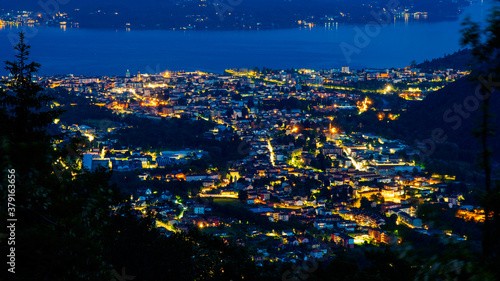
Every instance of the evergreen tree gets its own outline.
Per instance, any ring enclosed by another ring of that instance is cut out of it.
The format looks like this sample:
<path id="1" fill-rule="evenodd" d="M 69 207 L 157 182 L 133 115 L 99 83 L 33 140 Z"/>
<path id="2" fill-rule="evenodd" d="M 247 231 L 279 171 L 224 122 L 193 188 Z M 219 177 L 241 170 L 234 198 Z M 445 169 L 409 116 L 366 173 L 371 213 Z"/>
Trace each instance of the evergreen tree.
<path id="1" fill-rule="evenodd" d="M 48 133 L 47 128 L 62 111 L 53 108 L 52 97 L 33 80 L 33 76 L 41 66 L 37 63 L 28 61 L 30 47 L 25 42 L 24 34 L 20 33 L 19 42 L 14 48 L 17 52 L 15 61 L 6 61 L 6 67 L 12 78 L 4 82 L 7 87 L 0 92 L 0 110 L 2 117 L 0 132 L 1 147 L 0 147 L 2 179 L 2 216 L 5 222 L 7 217 L 16 218 L 16 274 L 10 276 L 22 280 L 108 280 L 112 277 L 111 268 L 105 261 L 101 254 L 103 246 L 99 238 L 109 217 L 108 209 L 114 195 L 107 182 L 107 173 L 103 171 L 90 175 L 75 169 L 71 162 L 79 156 L 77 151 L 72 150 L 56 149 L 53 136 Z M 7 192 L 13 190 L 7 187 L 15 184 L 15 212 L 7 212 Z M 7 182 L 5 175 L 7 170 L 15 170 L 15 183 Z M 74 159 L 61 157 L 70 154 Z"/>
<path id="2" fill-rule="evenodd" d="M 138 218 L 116 189 L 109 184 L 111 173 L 103 169 L 92 172 L 82 171 L 77 163 L 87 143 L 77 139 L 63 142 L 48 133 L 47 128 L 60 113 L 60 109 L 52 109 L 52 97 L 31 79 L 41 66 L 34 62 L 28 63 L 29 47 L 24 41 L 24 34 L 20 33 L 16 61 L 5 63 L 12 76 L 0 90 L 0 160 L 2 203 L 1 219 L 17 218 L 15 247 L 16 263 L 15 273 L 8 276 L 10 280 L 214 280 L 255 280 L 258 274 L 244 249 L 233 244 L 228 245 L 222 240 L 193 231 L 188 234 L 177 233 L 168 238 L 159 234 L 151 214 L 145 218 Z M 7 209 L 9 186 L 15 185 L 15 210 L 12 217 Z M 15 182 L 9 182 L 6 174 L 15 169 Z M 2 234 L 2 249 L 10 249 L 6 237 Z"/>
<path id="3" fill-rule="evenodd" d="M 491 157 L 493 153 L 490 148 L 491 139 L 495 133 L 495 128 L 492 121 L 494 117 L 491 107 L 491 103 L 492 95 L 498 94 L 495 90 L 500 80 L 500 7 L 494 4 L 487 21 L 489 25 L 483 30 L 478 23 L 472 22 L 468 17 L 464 23 L 462 44 L 471 47 L 474 65 L 470 78 L 477 81 L 482 104 L 480 109 L 481 113 L 476 130 L 472 133 L 480 140 L 482 148 L 480 155 L 480 166 L 484 172 L 484 193 L 482 197 L 482 203 L 485 213 L 485 218 L 483 240 L 482 246 L 484 259 L 491 261 L 493 257 L 498 261 L 500 253 L 500 244 L 497 239 L 500 232 L 500 183 L 493 181 L 492 174 L 492 164 Z"/>
<path id="4" fill-rule="evenodd" d="M 240 190 L 238 193 L 238 199 L 241 201 L 246 201 L 248 198 L 248 194 L 246 190 Z"/>
<path id="5" fill-rule="evenodd" d="M 26 141 L 30 138 L 43 141 L 50 139 L 46 132 L 47 127 L 56 117 L 63 112 L 60 110 L 47 108 L 53 100 L 51 96 L 43 91 L 42 87 L 33 81 L 35 73 L 39 70 L 40 64 L 33 62 L 28 62 L 28 58 L 30 53 L 30 46 L 25 43 L 24 33 L 19 33 L 19 43 L 13 48 L 18 52 L 15 56 L 17 61 L 5 61 L 6 67 L 5 68 L 13 78 L 7 81 L 8 91 L 2 92 L 0 99 L 0 105 L 7 111 L 9 120 L 11 125 L 9 128 L 13 141 Z"/>

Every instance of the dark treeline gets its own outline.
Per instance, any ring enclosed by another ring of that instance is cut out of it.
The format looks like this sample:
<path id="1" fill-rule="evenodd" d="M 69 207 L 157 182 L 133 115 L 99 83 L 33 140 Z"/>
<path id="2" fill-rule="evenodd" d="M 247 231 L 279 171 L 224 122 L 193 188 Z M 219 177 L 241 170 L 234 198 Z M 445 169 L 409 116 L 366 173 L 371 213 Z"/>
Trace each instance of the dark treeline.
<path id="1" fill-rule="evenodd" d="M 110 178 L 109 183 L 118 187 L 123 194 L 136 194 L 138 188 L 148 188 L 160 192 L 167 191 L 182 198 L 188 198 L 188 196 L 198 194 L 202 186 L 201 181 L 195 181 L 189 182 L 182 180 L 165 181 L 157 180 L 147 180 L 141 181 L 138 176 L 142 171 L 133 171 L 129 172 L 114 172 Z"/>
<path id="2" fill-rule="evenodd" d="M 398 134 L 400 138 L 407 140 L 409 143 L 413 143 L 426 140 L 430 143 L 428 148 L 430 156 L 447 160 L 453 160 L 473 163 L 475 158 L 474 151 L 478 151 L 480 145 L 478 140 L 471 133 L 477 125 L 477 121 L 480 114 L 479 100 L 477 90 L 478 81 L 470 81 L 469 76 L 450 84 L 444 88 L 435 92 L 429 93 L 422 102 L 416 103 L 409 107 L 394 124 L 393 130 Z M 491 142 L 493 151 L 499 151 L 500 147 L 500 142 L 497 135 Z M 493 108 L 498 108 L 500 105 L 500 98 L 496 95 L 492 95 L 491 100 Z M 496 126 L 500 126 L 500 118 L 495 118 L 491 120 Z M 496 153 L 492 156 L 499 160 L 500 154 Z M 439 136 L 435 135 L 439 132 Z"/>
<path id="3" fill-rule="evenodd" d="M 269 110 L 276 109 L 285 110 L 289 111 L 293 109 L 299 109 L 303 111 L 310 111 L 312 107 L 319 104 L 321 102 L 317 101 L 299 100 L 299 99 L 292 97 L 292 98 L 276 100 L 269 100 L 265 101 L 261 104 L 258 105 L 259 109 L 264 110 Z"/>
<path id="4" fill-rule="evenodd" d="M 414 65 L 416 68 L 420 68 L 425 71 L 453 69 L 458 70 L 471 70 L 472 65 L 472 53 L 470 49 L 465 48 L 458 51 L 452 54 L 446 54 L 441 58 L 434 59 L 430 60 L 425 60 L 424 62 Z"/>

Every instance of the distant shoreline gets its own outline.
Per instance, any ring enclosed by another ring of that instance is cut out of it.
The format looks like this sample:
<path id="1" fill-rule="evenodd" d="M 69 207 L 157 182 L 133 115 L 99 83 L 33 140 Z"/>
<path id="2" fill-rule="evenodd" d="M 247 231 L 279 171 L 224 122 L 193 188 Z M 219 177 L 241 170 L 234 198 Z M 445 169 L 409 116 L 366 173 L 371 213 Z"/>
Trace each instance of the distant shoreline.
<path id="1" fill-rule="evenodd" d="M 198 31 L 196 32 L 205 31 L 246 31 L 250 32 L 255 31 L 283 30 L 306 29 L 316 29 L 325 27 L 328 25 L 320 25 L 318 24 L 311 27 L 300 25 L 279 26 L 275 27 L 271 26 L 263 26 L 256 28 L 231 28 L 227 27 L 209 28 L 192 28 L 188 29 L 174 28 L 160 28 L 138 27 L 129 28 L 119 27 L 93 26 L 81 26 L 77 27 L 71 26 L 66 26 L 66 29 L 72 29 L 76 30 L 81 29 L 89 30 L 118 31 L 181 31 Z M 428 24 L 444 22 L 450 22 L 457 21 L 460 16 L 458 15 L 439 19 L 423 19 L 419 20 L 411 19 L 408 23 L 417 24 Z M 34 27 L 39 28 L 61 28 L 61 25 L 38 25 L 21 24 L 14 27 L 17 28 L 30 28 Z M 369 22 L 332 22 L 330 27 L 334 28 L 336 24 L 343 26 L 359 26 L 367 24 Z M 11 29 L 15 26 L 7 24 L 2 29 Z M 404 23 L 405 21 L 399 18 L 395 23 Z"/>
<path id="2" fill-rule="evenodd" d="M 114 8 L 109 7 L 101 8 L 90 6 L 80 9 L 76 9 L 70 5 L 64 6 L 65 10 L 55 15 L 46 15 L 35 10 L 0 9 L 0 19 L 7 23 L 24 24 L 29 23 L 38 26 L 47 26 L 71 28 L 103 29 L 118 30 L 191 30 L 226 31 L 291 29 L 305 27 L 335 25 L 363 25 L 389 18 L 391 22 L 399 22 L 436 23 L 450 21 L 457 21 L 468 7 L 477 6 L 479 3 L 461 0 L 439 4 L 427 6 L 399 6 L 398 2 L 381 0 L 372 6 L 339 6 L 332 3 L 316 2 L 307 4 L 291 2 L 286 4 L 273 2 L 243 2 L 233 7 L 222 9 L 213 6 L 208 2 L 200 7 L 194 2 L 182 2 L 182 6 L 166 4 L 155 9 L 147 6 L 138 6 L 136 10 L 125 7 L 118 6 Z M 266 9 L 261 8 L 265 4 Z"/>

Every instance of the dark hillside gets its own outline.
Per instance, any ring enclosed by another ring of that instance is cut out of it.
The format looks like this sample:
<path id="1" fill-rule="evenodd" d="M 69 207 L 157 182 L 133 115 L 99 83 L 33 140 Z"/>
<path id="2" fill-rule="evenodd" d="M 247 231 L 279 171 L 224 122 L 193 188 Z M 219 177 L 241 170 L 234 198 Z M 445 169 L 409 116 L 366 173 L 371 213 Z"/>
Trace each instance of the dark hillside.
<path id="1" fill-rule="evenodd" d="M 472 54 L 470 49 L 463 49 L 451 54 L 445 54 L 444 57 L 428 60 L 416 65 L 415 67 L 420 68 L 425 71 L 430 70 L 444 70 L 448 69 L 465 70 L 471 70 L 470 62 L 472 58 Z"/>
<path id="2" fill-rule="evenodd" d="M 439 155 L 430 155 L 452 160 L 470 161 L 472 156 L 480 149 L 479 143 L 472 134 L 473 131 L 476 126 L 478 117 L 481 113 L 479 106 L 480 101 L 478 97 L 479 93 L 476 94 L 477 82 L 471 82 L 466 77 L 453 83 L 438 91 L 431 93 L 421 102 L 415 104 L 402 114 L 395 127 L 395 131 L 401 136 L 412 143 L 416 141 L 430 140 L 438 144 L 445 139 L 445 143 L 438 145 Z M 500 106 L 500 97 L 498 91 L 492 93 L 491 110 L 495 114 L 494 123 L 500 128 L 500 119 L 498 115 Z M 494 159 L 500 160 L 500 133 L 497 132 L 495 137 L 489 141 L 494 153 Z"/>

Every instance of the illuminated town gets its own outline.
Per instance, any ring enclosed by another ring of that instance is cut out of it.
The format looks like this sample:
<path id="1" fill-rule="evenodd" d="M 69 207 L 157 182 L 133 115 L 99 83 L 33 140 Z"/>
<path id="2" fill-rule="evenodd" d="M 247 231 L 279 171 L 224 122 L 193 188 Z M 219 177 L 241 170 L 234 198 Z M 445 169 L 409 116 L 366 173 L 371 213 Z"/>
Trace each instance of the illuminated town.
<path id="1" fill-rule="evenodd" d="M 331 240 L 342 247 L 352 248 L 368 243 L 376 245 L 401 243 L 401 238 L 385 224 L 400 224 L 425 234 L 438 234 L 460 241 L 468 238 L 448 231 L 433 229 L 415 215 L 420 203 L 444 202 L 458 211 L 456 217 L 480 222 L 481 210 L 471 206 L 461 206 L 462 193 L 447 191 L 447 187 L 455 182 L 455 175 L 429 174 L 412 159 L 421 155 L 421 148 L 398 140 L 390 140 L 373 133 L 351 131 L 346 133 L 338 117 L 347 114 L 362 115 L 372 113 L 375 122 L 388 123 L 396 120 L 404 108 L 393 108 L 384 101 L 384 97 L 398 97 L 410 102 L 419 102 L 430 92 L 466 75 L 466 71 L 449 70 L 426 73 L 414 68 L 400 69 L 351 71 L 346 67 L 337 70 L 319 71 L 300 69 L 292 71 L 226 70 L 222 75 L 199 72 L 165 72 L 157 74 L 127 74 L 116 77 L 75 77 L 71 76 L 38 77 L 40 84 L 53 89 L 66 89 L 70 96 L 77 96 L 102 109 L 112 111 L 117 119 L 129 116 L 160 122 L 171 119 L 204 120 L 215 125 L 201 136 L 208 140 L 239 140 L 240 159 L 227 163 L 228 170 L 223 172 L 214 167 L 194 173 L 180 170 L 193 161 L 206 158 L 209 153 L 194 147 L 172 151 L 118 145 L 113 133 L 132 126 L 124 122 L 108 121 L 103 129 L 96 121 L 73 124 L 56 123 L 63 131 L 87 137 L 93 148 L 84 154 L 79 166 L 89 170 L 105 167 L 116 173 L 133 171 L 141 181 L 195 182 L 199 188 L 183 197 L 166 190 L 139 187 L 131 193 L 130 199 L 137 216 L 155 215 L 157 227 L 166 235 L 196 227 L 204 231 L 255 249 L 254 259 L 259 263 L 265 260 L 297 261 L 305 257 L 322 258 L 329 255 L 331 245 L 323 241 Z M 220 215 L 214 209 L 213 203 L 243 209 L 272 223 L 262 225 L 261 221 Z M 356 88 L 361 82 L 376 82 L 380 89 Z M 168 172 L 164 169 L 173 166 L 181 168 Z M 69 107 L 80 106 L 75 100 Z M 282 106 L 293 100 L 292 106 Z"/>
<path id="2" fill-rule="evenodd" d="M 6 225 L 0 233 L 9 280 L 86 281 L 90 280 L 189 281 L 303 281 L 500 280 L 500 121 L 498 117 L 500 74 L 500 2 L 496 0 L 249 0 L 119 0 L 20 0 L 0 4 L 0 47 L 3 66 L 0 70 L 0 183 L 3 197 L 1 216 Z"/>

